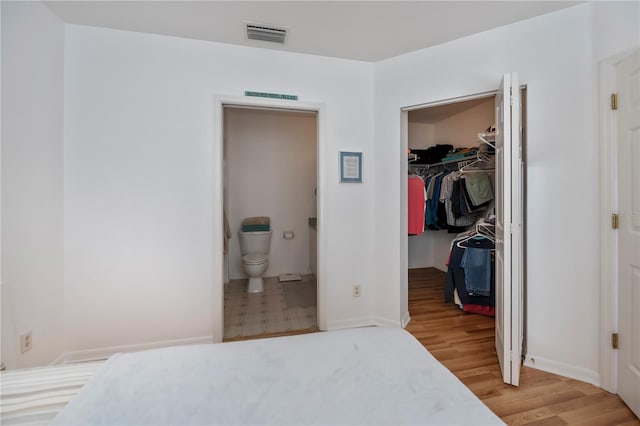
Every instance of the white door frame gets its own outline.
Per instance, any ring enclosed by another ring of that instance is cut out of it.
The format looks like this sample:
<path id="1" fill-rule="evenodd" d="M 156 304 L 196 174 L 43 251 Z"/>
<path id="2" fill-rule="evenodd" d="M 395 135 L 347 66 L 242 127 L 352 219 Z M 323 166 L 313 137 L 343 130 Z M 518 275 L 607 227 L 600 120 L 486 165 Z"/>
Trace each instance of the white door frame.
<path id="1" fill-rule="evenodd" d="M 301 111 L 311 111 L 317 113 L 317 224 L 318 235 L 317 258 L 318 263 L 317 284 L 317 321 L 319 330 L 327 330 L 326 307 L 325 262 L 326 234 L 323 230 L 325 221 L 326 203 L 326 172 L 327 168 L 326 143 L 326 106 L 321 103 L 311 103 L 277 99 L 259 98 L 215 94 L 213 98 L 213 148 L 212 152 L 213 206 L 213 279 L 213 342 L 222 342 L 224 334 L 224 284 L 223 241 L 221 237 L 223 228 L 223 125 L 224 106 L 235 106 L 253 108 L 272 108 Z"/>
<path id="2" fill-rule="evenodd" d="M 599 62 L 599 128 L 600 150 L 600 185 L 599 189 L 600 201 L 600 330 L 599 357 L 599 381 L 602 388 L 613 393 L 617 393 L 617 354 L 611 344 L 611 334 L 618 331 L 618 299 L 617 252 L 618 234 L 611 229 L 611 214 L 617 212 L 618 205 L 617 194 L 617 183 L 618 173 L 616 144 L 617 138 L 615 113 L 610 109 L 610 95 L 616 91 L 615 65 L 634 51 L 637 47 Z"/>

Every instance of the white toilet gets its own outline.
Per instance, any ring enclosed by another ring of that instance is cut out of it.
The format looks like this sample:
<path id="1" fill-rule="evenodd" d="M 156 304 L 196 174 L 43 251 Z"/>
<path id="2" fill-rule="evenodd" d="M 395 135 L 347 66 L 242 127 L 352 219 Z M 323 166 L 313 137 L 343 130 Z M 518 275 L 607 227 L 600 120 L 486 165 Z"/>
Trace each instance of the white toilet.
<path id="1" fill-rule="evenodd" d="M 262 275 L 267 271 L 272 231 L 266 232 L 239 232 L 240 246 L 241 250 L 243 267 L 246 273 L 249 277 L 248 288 L 248 293 L 257 293 L 262 292 L 264 288 Z"/>

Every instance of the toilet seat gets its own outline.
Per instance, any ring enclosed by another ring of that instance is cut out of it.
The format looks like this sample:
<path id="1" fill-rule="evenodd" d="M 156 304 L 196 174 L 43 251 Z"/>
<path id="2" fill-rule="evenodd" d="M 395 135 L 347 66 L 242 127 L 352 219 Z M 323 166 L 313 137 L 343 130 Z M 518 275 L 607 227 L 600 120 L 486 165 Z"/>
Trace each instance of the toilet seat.
<path id="1" fill-rule="evenodd" d="M 266 263 L 268 260 L 268 255 L 264 254 L 248 254 L 244 256 L 242 256 L 242 262 L 243 264 L 252 265 L 258 265 Z"/>

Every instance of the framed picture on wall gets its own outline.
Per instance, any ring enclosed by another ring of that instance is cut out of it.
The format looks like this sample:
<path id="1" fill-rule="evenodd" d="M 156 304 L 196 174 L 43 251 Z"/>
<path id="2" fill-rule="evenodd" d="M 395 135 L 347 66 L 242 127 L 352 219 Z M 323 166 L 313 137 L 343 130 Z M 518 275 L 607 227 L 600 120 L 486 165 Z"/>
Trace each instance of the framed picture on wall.
<path id="1" fill-rule="evenodd" d="M 362 183 L 362 152 L 345 152 L 343 151 L 339 153 L 340 169 L 340 183 Z"/>

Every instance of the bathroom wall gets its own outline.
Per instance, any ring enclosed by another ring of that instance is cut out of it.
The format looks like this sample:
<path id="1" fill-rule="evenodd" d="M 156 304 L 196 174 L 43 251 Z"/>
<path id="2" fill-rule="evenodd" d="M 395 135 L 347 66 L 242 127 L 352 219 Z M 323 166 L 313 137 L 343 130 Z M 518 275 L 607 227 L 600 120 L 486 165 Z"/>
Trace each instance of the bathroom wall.
<path id="1" fill-rule="evenodd" d="M 272 237 L 267 276 L 274 276 L 284 273 L 310 274 L 308 217 L 316 217 L 314 193 L 317 179 L 317 137 L 316 114 L 258 109 L 225 108 L 224 135 L 225 145 L 227 192 L 226 210 L 233 235 L 230 241 L 229 262 L 230 279 L 246 278 L 242 265 L 238 234 L 243 217 L 266 216 L 271 217 Z M 283 239 L 283 231 L 294 231 L 294 239 Z"/>

